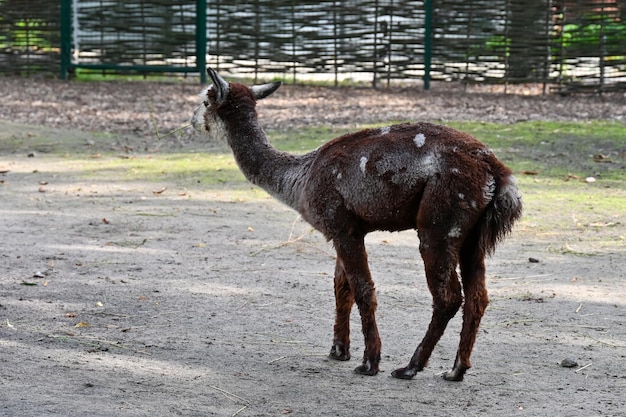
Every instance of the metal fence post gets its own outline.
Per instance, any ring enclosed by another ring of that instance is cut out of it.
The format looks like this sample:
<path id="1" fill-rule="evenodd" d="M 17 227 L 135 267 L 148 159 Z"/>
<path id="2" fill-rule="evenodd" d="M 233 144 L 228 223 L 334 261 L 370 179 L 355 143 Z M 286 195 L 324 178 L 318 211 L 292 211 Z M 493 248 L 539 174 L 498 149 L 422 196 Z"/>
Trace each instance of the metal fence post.
<path id="1" fill-rule="evenodd" d="M 423 87 L 425 91 L 430 89 L 430 76 L 432 61 L 432 40 L 433 36 L 432 31 L 432 0 L 425 0 L 424 5 L 425 9 L 424 36 L 424 79 L 423 81 L 424 85 Z"/>
<path id="2" fill-rule="evenodd" d="M 60 78 L 65 81 L 68 77 L 68 74 L 71 62 L 71 50 L 72 44 L 71 40 L 72 36 L 72 0 L 61 0 L 60 9 L 60 47 L 61 51 L 60 62 Z"/>
<path id="3" fill-rule="evenodd" d="M 196 64 L 200 73 L 201 83 L 204 84 L 207 82 L 207 75 L 206 71 L 207 61 L 206 57 L 207 51 L 207 37 L 206 33 L 207 29 L 207 0 L 196 0 Z"/>

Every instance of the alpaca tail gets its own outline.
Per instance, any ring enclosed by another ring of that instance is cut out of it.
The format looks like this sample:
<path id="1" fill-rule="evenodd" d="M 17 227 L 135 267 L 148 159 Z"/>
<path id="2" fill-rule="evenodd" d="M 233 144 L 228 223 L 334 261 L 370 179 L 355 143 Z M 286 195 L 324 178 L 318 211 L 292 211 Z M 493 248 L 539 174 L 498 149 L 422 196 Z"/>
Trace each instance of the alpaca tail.
<path id="1" fill-rule="evenodd" d="M 509 174 L 495 179 L 492 199 L 483 216 L 483 218 L 479 225 L 480 246 L 485 254 L 492 254 L 498 242 L 502 240 L 511 230 L 516 220 L 520 219 L 522 212 L 522 198 L 517 186 L 517 180 L 513 175 Z"/>

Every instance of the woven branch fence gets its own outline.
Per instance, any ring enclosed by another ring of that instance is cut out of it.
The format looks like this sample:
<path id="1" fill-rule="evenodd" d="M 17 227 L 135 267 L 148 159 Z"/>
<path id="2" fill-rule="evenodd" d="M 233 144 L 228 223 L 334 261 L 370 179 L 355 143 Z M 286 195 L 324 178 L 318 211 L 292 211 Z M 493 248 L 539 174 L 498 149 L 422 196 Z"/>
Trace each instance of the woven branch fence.
<path id="1" fill-rule="evenodd" d="M 66 38 L 71 67 L 110 72 L 127 70 L 147 74 L 158 72 L 198 72 L 207 58 L 209 64 L 228 74 L 259 78 L 280 77 L 293 82 L 358 80 L 376 86 L 419 81 L 427 85 L 430 80 L 496 84 L 541 83 L 548 90 L 575 92 L 626 91 L 626 0 L 502 0 L 488 1 L 436 0 L 353 0 L 343 1 L 207 0 L 205 10 L 199 10 L 201 2 L 190 0 L 0 0 L 0 73 L 29 75 L 38 74 L 58 75 L 62 63 L 61 2 L 71 2 L 71 31 Z M 200 47 L 197 39 L 204 36 L 207 42 Z M 204 46 L 208 55 L 198 54 Z"/>

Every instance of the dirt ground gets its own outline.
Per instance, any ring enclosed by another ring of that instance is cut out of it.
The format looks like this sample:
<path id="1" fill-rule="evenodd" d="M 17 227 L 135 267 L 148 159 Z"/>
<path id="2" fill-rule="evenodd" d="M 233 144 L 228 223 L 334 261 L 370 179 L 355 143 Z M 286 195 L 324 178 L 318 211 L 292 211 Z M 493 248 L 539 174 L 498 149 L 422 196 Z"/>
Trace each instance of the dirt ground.
<path id="1" fill-rule="evenodd" d="M 0 228 L 2 240 L 0 279 L 0 416 L 405 416 L 625 416 L 626 408 L 626 269 L 624 245 L 597 245 L 601 240 L 625 240 L 625 218 L 610 219 L 613 227 L 598 227 L 592 238 L 583 231 L 538 231 L 525 218 L 488 262 L 488 285 L 491 300 L 473 354 L 473 366 L 462 383 L 445 382 L 439 375 L 452 367 L 461 323 L 457 315 L 433 353 L 429 367 L 408 382 L 391 378 L 390 371 L 407 363 L 430 320 L 431 306 L 414 232 L 370 234 L 366 240 L 379 301 L 378 322 L 384 348 L 380 374 L 371 378 L 352 373 L 363 350 L 356 310 L 352 323 L 353 360 L 341 363 L 328 359 L 334 315 L 332 246 L 287 208 L 266 196 L 245 198 L 226 189 L 191 188 L 169 181 L 118 181 L 81 171 L 61 157 L 48 154 L 45 146 L 31 149 L 28 138 L 44 135 L 57 139 L 76 134 L 96 150 L 131 144 L 136 154 L 202 146 L 192 134 L 168 145 L 154 141 L 151 112 L 164 132 L 188 123 L 199 86 L 187 84 L 64 83 L 46 80 L 0 79 L 0 142 L 18 144 L 0 148 Z M 282 128 L 318 123 L 348 125 L 365 122 L 404 119 L 517 121 L 536 118 L 562 120 L 610 119 L 626 121 L 624 97 L 553 97 L 357 89 L 343 91 L 321 88 L 288 87 L 259 107 L 264 126 Z M 526 217 L 549 216 L 549 210 L 526 206 Z M 348 95 L 349 109 L 338 104 Z M 92 131 L 113 133 L 103 138 Z M 562 367 L 564 359 L 576 362 Z"/>

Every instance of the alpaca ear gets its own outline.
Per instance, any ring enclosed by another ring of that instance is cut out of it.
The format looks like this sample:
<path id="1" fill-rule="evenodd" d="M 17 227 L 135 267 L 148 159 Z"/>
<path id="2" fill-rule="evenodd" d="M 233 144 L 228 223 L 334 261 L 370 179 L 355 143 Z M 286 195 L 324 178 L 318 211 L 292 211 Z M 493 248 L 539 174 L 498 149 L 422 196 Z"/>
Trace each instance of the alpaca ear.
<path id="1" fill-rule="evenodd" d="M 211 80 L 216 91 L 216 103 L 219 105 L 223 103 L 228 95 L 230 91 L 230 87 L 228 83 L 222 77 L 218 75 L 216 71 L 209 67 L 207 67 L 207 73 L 211 79 Z"/>
<path id="2" fill-rule="evenodd" d="M 263 99 L 271 94 L 277 90 L 282 84 L 279 80 L 278 82 L 274 82 L 266 84 L 255 86 L 250 87 L 250 89 L 257 100 Z"/>

